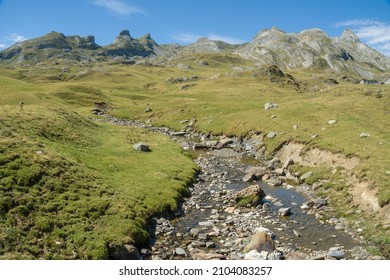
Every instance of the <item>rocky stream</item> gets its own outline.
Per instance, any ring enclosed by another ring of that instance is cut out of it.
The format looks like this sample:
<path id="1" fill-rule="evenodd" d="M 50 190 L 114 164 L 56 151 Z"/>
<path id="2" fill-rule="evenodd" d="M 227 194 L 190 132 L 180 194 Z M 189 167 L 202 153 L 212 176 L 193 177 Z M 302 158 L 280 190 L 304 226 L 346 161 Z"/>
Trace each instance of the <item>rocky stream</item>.
<path id="1" fill-rule="evenodd" d="M 139 248 L 141 259 L 196 259 L 200 260 L 217 259 L 253 259 L 264 260 L 295 259 L 375 259 L 367 250 L 369 246 L 356 232 L 348 227 L 348 223 L 345 219 L 335 217 L 332 207 L 327 203 L 327 199 L 315 196 L 312 186 L 304 184 L 298 184 L 293 187 L 285 182 L 300 182 L 303 177 L 311 174 L 290 174 L 287 167 L 294 162 L 290 159 L 282 163 L 277 157 L 270 160 L 264 160 L 264 149 L 256 135 L 245 139 L 229 138 L 222 136 L 216 137 L 209 134 L 200 134 L 193 131 L 195 120 L 182 122 L 187 126 L 179 132 L 163 127 L 155 127 L 140 122 L 106 116 L 103 120 L 117 125 L 143 128 L 170 136 L 182 146 L 183 150 L 192 153 L 200 170 L 195 182 L 190 188 L 191 196 L 182 202 L 178 211 L 168 216 L 152 218 L 148 228 L 151 239 L 149 248 Z"/>

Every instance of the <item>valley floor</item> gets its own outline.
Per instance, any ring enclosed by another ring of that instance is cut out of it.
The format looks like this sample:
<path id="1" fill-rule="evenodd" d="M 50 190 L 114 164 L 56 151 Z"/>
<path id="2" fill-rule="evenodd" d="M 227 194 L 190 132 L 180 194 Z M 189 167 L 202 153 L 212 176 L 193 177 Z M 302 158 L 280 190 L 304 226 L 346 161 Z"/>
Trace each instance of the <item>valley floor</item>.
<path id="1" fill-rule="evenodd" d="M 189 156 L 184 154 L 179 146 L 167 137 L 140 129 L 128 129 L 91 121 L 93 109 L 98 109 L 120 118 L 136 119 L 149 124 L 168 127 L 180 131 L 191 122 L 194 131 L 240 137 L 256 134 L 262 135 L 257 147 L 268 160 L 277 153 L 281 156 L 295 156 L 296 164 L 290 167 L 290 172 L 312 172 L 311 183 L 328 180 L 316 190 L 320 195 L 328 197 L 339 210 L 339 215 L 353 221 L 358 216 L 365 217 L 366 223 L 362 224 L 366 238 L 375 242 L 385 256 L 389 257 L 390 145 L 389 115 L 390 111 L 390 88 L 386 85 L 357 85 L 335 76 L 337 83 L 329 84 L 329 74 L 293 72 L 296 83 L 290 84 L 290 80 L 272 81 L 249 67 L 233 67 L 237 61 L 222 57 L 209 57 L 207 66 L 194 63 L 188 70 L 170 66 L 105 64 L 90 66 L 67 65 L 70 70 L 58 77 L 63 65 L 50 65 L 11 69 L 2 68 L 0 72 L 0 132 L 1 136 L 0 145 L 0 255 L 6 259 L 24 258 L 89 259 L 113 258 L 124 244 L 141 244 L 147 241 L 146 221 L 150 216 L 177 209 L 177 200 L 188 195 L 187 186 L 195 176 L 197 167 Z M 142 141 L 150 144 L 151 152 L 140 153 L 131 146 Z M 364 206 L 357 197 L 371 199 L 371 207 Z M 276 108 L 265 110 L 265 103 L 279 104 Z M 344 157 L 336 156 L 327 161 L 327 153 Z M 287 148 L 295 148 L 289 154 Z"/>

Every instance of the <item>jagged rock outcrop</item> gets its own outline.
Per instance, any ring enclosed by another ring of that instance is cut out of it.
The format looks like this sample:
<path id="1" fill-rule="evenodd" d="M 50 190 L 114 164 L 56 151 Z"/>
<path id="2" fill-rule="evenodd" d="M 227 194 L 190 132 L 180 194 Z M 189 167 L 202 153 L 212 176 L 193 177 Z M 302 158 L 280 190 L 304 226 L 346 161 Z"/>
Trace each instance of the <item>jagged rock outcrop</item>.
<path id="1" fill-rule="evenodd" d="M 132 38 L 128 30 L 122 30 L 116 38 L 113 44 L 105 47 L 105 51 L 103 53 L 108 56 L 116 56 L 129 57 L 138 56 L 145 57 L 157 54 L 161 52 L 157 43 L 151 38 L 150 34 L 146 34 L 143 36 L 137 39 Z"/>
<path id="2" fill-rule="evenodd" d="M 113 44 L 103 47 L 96 44 L 94 36 L 81 37 L 77 35 L 71 36 L 65 36 L 64 34 L 53 31 L 41 37 L 21 42 L 0 52 L 0 61 L 11 63 L 19 63 L 28 62 L 35 63 L 46 60 L 57 59 L 66 59 L 70 61 L 88 60 L 94 57 L 116 57 L 118 56 L 127 58 L 137 56 L 146 57 L 150 55 L 154 55 L 162 53 L 157 43 L 151 37 L 149 33 L 137 39 L 132 38 L 128 30 L 124 30 L 119 33 Z"/>

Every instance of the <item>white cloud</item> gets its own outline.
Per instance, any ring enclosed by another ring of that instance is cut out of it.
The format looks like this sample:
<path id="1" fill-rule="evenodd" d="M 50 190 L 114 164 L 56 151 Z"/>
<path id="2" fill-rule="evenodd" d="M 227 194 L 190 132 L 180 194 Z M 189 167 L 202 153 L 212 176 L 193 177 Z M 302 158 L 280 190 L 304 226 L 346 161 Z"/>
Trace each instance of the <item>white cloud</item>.
<path id="1" fill-rule="evenodd" d="M 11 33 L 7 35 L 3 38 L 6 40 L 14 43 L 20 42 L 28 39 L 23 36 L 19 34 L 15 33 Z"/>
<path id="2" fill-rule="evenodd" d="M 352 29 L 361 40 L 369 46 L 379 51 L 388 56 L 390 56 L 390 23 L 383 22 L 375 20 L 367 19 L 354 19 L 349 21 L 339 22 L 334 26 L 339 27 L 347 27 Z"/>
<path id="3" fill-rule="evenodd" d="M 145 12 L 137 7 L 133 6 L 131 6 L 121 0 L 93 0 L 93 4 L 104 8 L 118 15 L 123 16 L 127 16 L 131 14 L 145 14 Z"/>
<path id="4" fill-rule="evenodd" d="M 224 36 L 218 35 L 219 34 L 210 33 L 206 35 L 195 34 L 186 32 L 181 32 L 183 33 L 178 33 L 170 36 L 172 37 L 172 38 L 183 43 L 192 43 L 196 41 L 201 38 L 206 37 L 211 40 L 223 41 L 230 44 L 240 44 L 245 42 L 241 39 Z"/>
<path id="5" fill-rule="evenodd" d="M 178 33 L 174 35 L 171 35 L 172 38 L 178 41 L 185 43 L 192 43 L 198 40 L 200 38 L 205 36 L 195 34 L 187 33 L 183 32 L 185 33 Z"/>
<path id="6" fill-rule="evenodd" d="M 240 39 L 230 37 L 222 36 L 215 34 L 212 33 L 207 36 L 207 37 L 212 40 L 216 40 L 223 41 L 230 44 L 240 44 L 244 43 L 244 41 Z"/>
<path id="7" fill-rule="evenodd" d="M 0 37 L 0 49 L 3 49 L 8 47 L 14 44 L 28 39 L 19 34 L 15 33 L 10 33 Z"/>

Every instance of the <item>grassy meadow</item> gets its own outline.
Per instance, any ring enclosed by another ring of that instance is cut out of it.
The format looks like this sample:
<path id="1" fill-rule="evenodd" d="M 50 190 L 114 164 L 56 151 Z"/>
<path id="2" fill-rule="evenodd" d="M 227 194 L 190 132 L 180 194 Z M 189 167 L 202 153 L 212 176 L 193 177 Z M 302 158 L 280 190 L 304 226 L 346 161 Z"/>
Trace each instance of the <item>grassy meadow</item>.
<path id="1" fill-rule="evenodd" d="M 278 132 L 276 137 L 265 141 L 269 157 L 283 143 L 291 140 L 334 152 L 357 157 L 362 161 L 355 174 L 371 182 L 371 188 L 377 190 L 379 204 L 384 207 L 390 203 L 390 177 L 386 172 L 390 170 L 390 87 L 386 85 L 361 85 L 344 81 L 339 74 L 311 70 L 289 72 L 299 84 L 299 89 L 283 81 L 273 82 L 252 68 L 250 63 L 235 56 L 219 54 L 185 58 L 166 66 L 124 65 L 117 63 L 98 63 L 82 66 L 61 62 L 57 65 L 45 64 L 22 68 L 0 68 L 0 258 L 97 259 L 109 258 L 110 252 L 122 244 L 146 242 L 147 236 L 144 228 L 147 218 L 152 215 L 175 209 L 177 200 L 187 194 L 186 186 L 196 174 L 196 167 L 191 159 L 183 154 L 180 147 L 167 137 L 140 129 L 120 127 L 93 121 L 91 111 L 97 102 L 106 102 L 112 109 L 109 114 L 117 117 L 135 119 L 180 130 L 182 120 L 197 119 L 195 127 L 198 131 L 229 135 L 244 136 L 253 131 L 266 134 L 271 131 Z M 379 226 L 372 233 L 380 244 L 389 244 L 388 232 Z M 144 154 L 134 151 L 132 145 L 140 141 L 148 142 L 152 151 Z M 333 188 L 334 197 L 342 190 L 348 198 L 348 187 L 341 182 L 326 187 Z M 195 77 L 186 82 L 167 82 L 174 77 Z M 267 101 L 279 104 L 275 110 L 263 110 Z M 183 70 L 175 66 L 178 62 L 190 64 L 191 69 Z M 358 137 L 363 131 L 371 134 L 367 139 Z M 327 84 L 329 77 L 337 79 L 338 84 Z M 331 177 L 331 173 L 321 172 L 321 178 Z M 327 121 L 337 119 L 337 124 L 329 125 Z M 209 66 L 198 63 L 207 59 Z M 61 72 L 62 67 L 69 67 L 69 71 Z M 311 139 L 312 134 L 319 134 L 319 138 Z M 25 103 L 22 110 L 19 104 L 20 100 Z M 153 109 L 145 114 L 145 108 Z"/>

